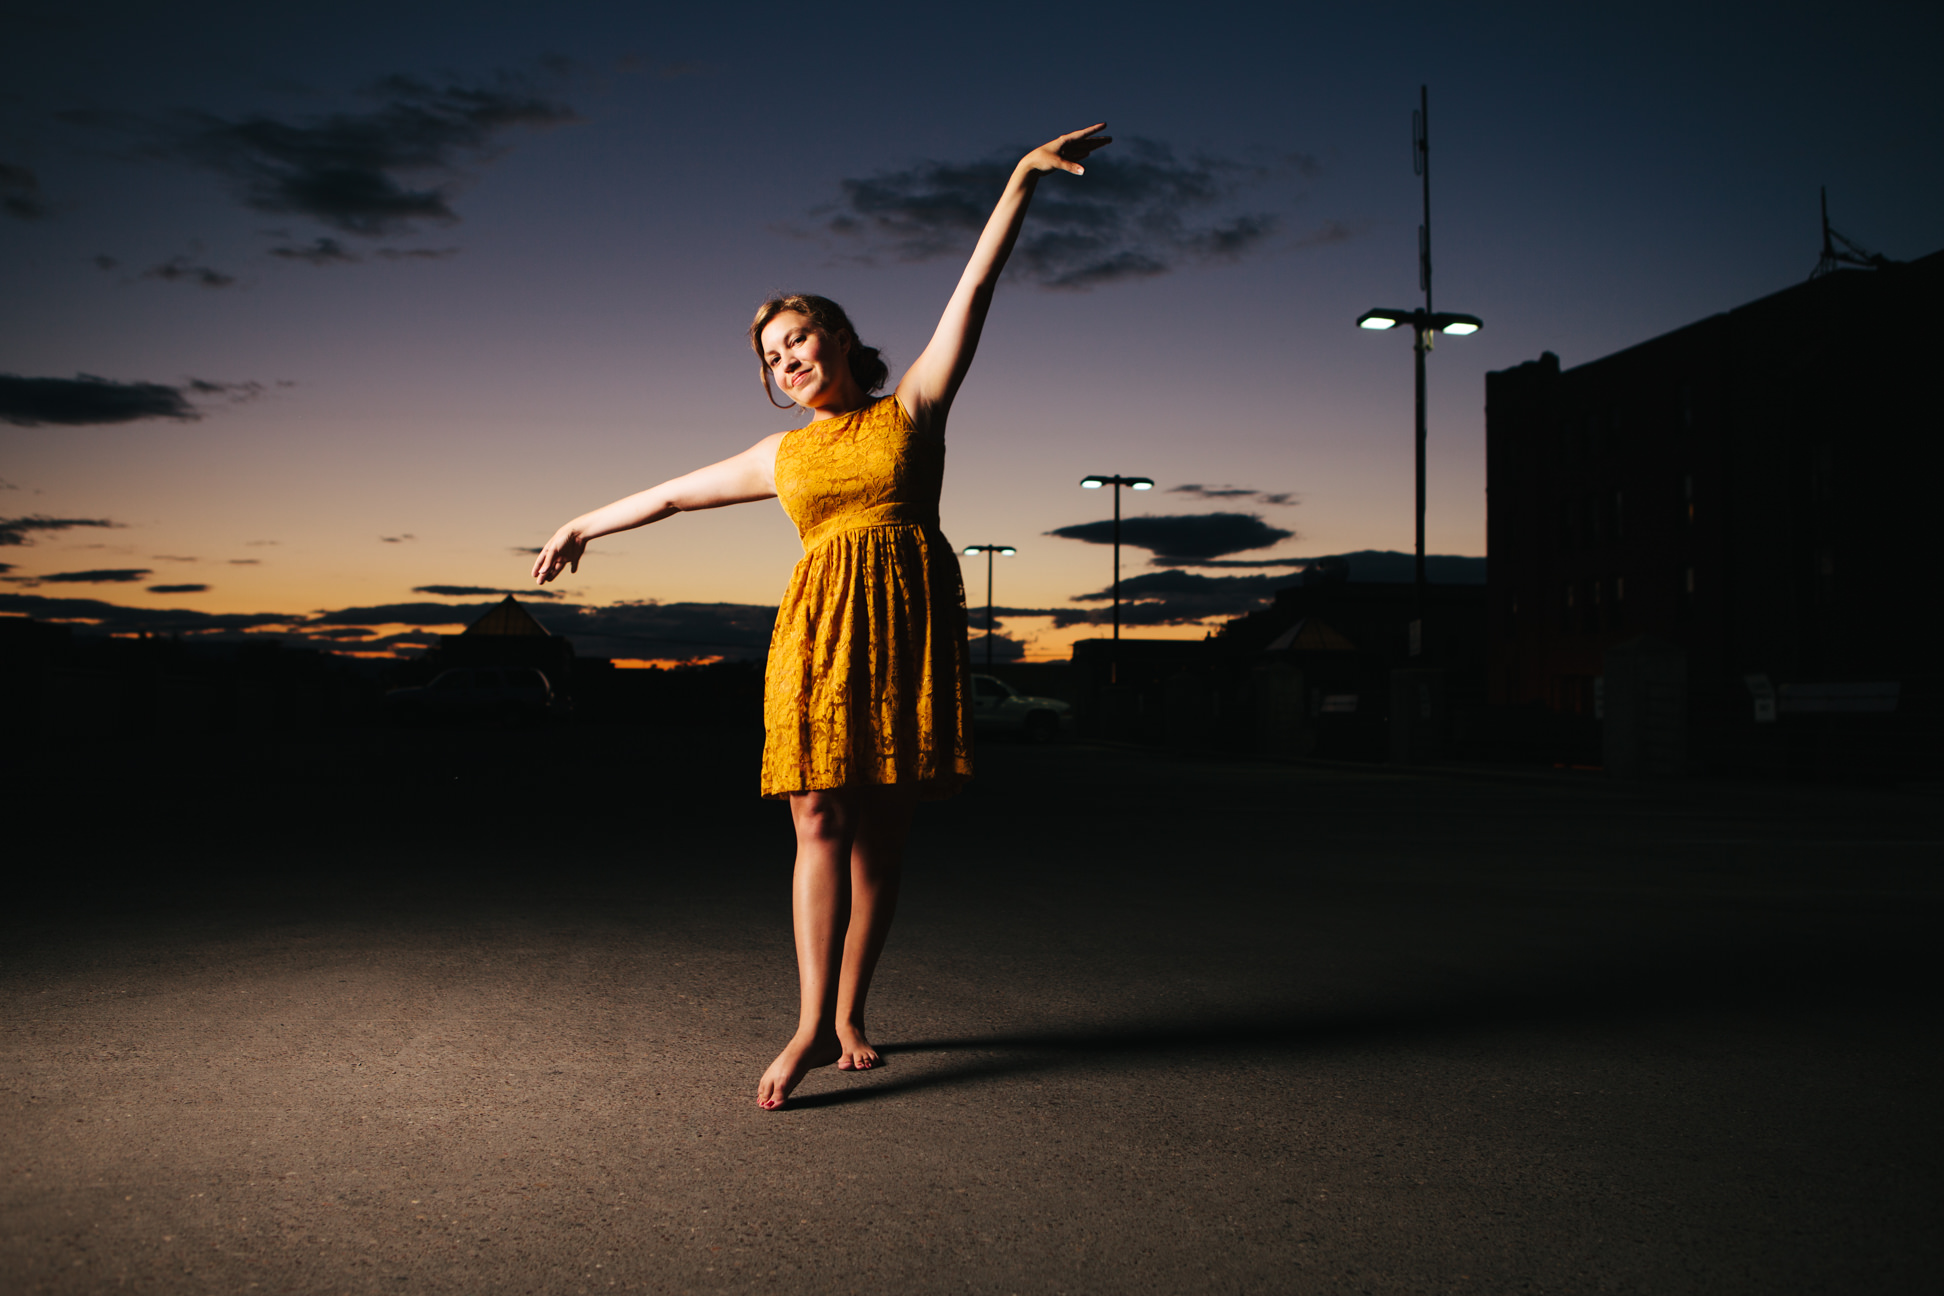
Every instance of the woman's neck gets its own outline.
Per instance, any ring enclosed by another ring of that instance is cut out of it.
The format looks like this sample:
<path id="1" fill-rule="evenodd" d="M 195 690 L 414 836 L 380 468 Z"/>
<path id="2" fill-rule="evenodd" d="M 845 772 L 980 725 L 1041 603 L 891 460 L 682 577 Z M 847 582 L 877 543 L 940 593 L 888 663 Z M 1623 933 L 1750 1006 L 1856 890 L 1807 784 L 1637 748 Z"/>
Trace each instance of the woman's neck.
<path id="1" fill-rule="evenodd" d="M 845 416 L 866 407 L 870 402 L 870 398 L 854 388 L 850 392 L 833 400 L 830 404 L 812 408 L 812 423 Z"/>

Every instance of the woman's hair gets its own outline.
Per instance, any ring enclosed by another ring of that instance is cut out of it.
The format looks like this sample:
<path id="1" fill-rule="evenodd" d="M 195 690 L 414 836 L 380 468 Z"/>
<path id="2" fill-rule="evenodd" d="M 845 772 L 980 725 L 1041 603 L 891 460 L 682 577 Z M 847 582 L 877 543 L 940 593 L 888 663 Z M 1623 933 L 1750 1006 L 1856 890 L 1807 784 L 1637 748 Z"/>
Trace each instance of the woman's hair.
<path id="1" fill-rule="evenodd" d="M 749 330 L 749 341 L 759 360 L 759 378 L 772 405 L 777 405 L 770 385 L 769 368 L 763 356 L 762 331 L 780 313 L 795 311 L 807 317 L 815 329 L 830 338 L 849 337 L 848 365 L 852 376 L 862 393 L 869 394 L 880 389 L 888 379 L 889 371 L 878 348 L 865 346 L 841 306 L 827 298 L 813 295 L 793 294 L 771 298 L 758 309 Z M 778 407 L 788 409 L 794 406 L 786 403 Z"/>

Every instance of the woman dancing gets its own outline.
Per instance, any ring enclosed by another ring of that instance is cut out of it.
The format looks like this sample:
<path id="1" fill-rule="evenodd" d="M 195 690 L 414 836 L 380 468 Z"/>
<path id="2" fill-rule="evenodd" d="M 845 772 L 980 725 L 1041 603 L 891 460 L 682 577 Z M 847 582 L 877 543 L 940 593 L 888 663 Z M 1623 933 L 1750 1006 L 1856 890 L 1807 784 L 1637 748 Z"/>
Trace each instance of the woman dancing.
<path id="1" fill-rule="evenodd" d="M 863 345 L 842 309 L 824 297 L 788 296 L 765 302 L 749 328 L 767 393 L 770 380 L 812 418 L 807 426 L 770 436 L 736 456 L 604 506 L 564 524 L 539 552 L 532 574 L 541 584 L 578 565 L 590 540 L 684 512 L 777 497 L 799 530 L 805 550 L 779 607 L 766 669 L 762 795 L 788 799 L 797 836 L 792 910 L 801 996 L 797 1031 L 758 1082 L 757 1102 L 778 1109 L 810 1069 L 835 1062 L 842 1069 L 870 1069 L 882 1061 L 865 1034 L 865 998 L 895 910 L 904 852 L 916 801 L 952 796 L 972 773 L 965 607 L 957 560 L 937 527 L 947 415 L 974 356 L 993 293 L 1040 177 L 1053 169 L 1083 175 L 1083 159 L 1108 142 L 1103 124 L 1066 134 L 1029 153 L 1016 165 L 928 344 L 888 397 L 874 397 L 889 375 L 877 349 Z"/>

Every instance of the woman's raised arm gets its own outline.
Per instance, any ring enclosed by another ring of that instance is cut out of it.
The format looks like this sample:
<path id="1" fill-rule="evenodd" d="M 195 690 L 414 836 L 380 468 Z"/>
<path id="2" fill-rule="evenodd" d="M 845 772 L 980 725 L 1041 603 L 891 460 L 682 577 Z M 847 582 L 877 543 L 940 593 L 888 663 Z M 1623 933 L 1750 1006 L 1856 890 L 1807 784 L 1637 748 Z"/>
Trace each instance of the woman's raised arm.
<path id="1" fill-rule="evenodd" d="M 1099 134 L 1105 122 L 1060 136 L 1026 155 L 1015 168 L 1000 199 L 992 213 L 930 342 L 901 379 L 895 392 L 920 428 L 939 429 L 974 356 L 996 283 L 1014 245 L 1036 185 L 1043 174 L 1056 169 L 1084 175 L 1081 161 L 1112 139 Z"/>
<path id="2" fill-rule="evenodd" d="M 665 482 L 589 512 L 563 525 L 539 552 L 531 572 L 537 584 L 547 583 L 567 569 L 576 572 L 589 540 L 649 524 L 678 513 L 773 498 L 776 493 L 774 479 L 776 451 L 785 433 L 776 433 L 738 455 Z"/>

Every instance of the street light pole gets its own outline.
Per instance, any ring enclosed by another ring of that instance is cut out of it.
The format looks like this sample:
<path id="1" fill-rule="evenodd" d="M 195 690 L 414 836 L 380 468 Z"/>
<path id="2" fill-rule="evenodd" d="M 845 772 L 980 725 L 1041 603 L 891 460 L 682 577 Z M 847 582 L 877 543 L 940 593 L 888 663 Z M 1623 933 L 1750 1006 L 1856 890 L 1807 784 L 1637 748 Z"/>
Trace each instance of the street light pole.
<path id="1" fill-rule="evenodd" d="M 1423 219 L 1419 233 L 1420 286 L 1424 294 L 1424 307 L 1411 311 L 1376 309 L 1365 312 L 1356 322 L 1364 329 L 1385 330 L 1406 323 L 1413 328 L 1415 384 L 1414 402 L 1415 518 L 1414 615 L 1411 630 L 1410 655 L 1422 655 L 1427 582 L 1425 528 L 1426 500 L 1426 355 L 1434 346 L 1436 333 L 1461 336 L 1476 332 L 1483 324 L 1479 318 L 1468 314 L 1433 311 L 1428 132 L 1428 87 L 1421 86 L 1420 106 L 1413 114 L 1413 170 L 1422 177 Z"/>
<path id="2" fill-rule="evenodd" d="M 1425 357 L 1431 343 L 1424 329 L 1415 331 L 1415 568 L 1414 612 L 1420 641 L 1411 645 L 1414 655 L 1421 647 L 1426 580 L 1425 560 L 1426 444 L 1427 439 Z M 1432 276 L 1428 126 L 1428 86 L 1420 84 L 1420 109 L 1415 113 L 1413 151 L 1414 168 L 1422 178 L 1423 220 L 1420 229 L 1420 277 L 1427 315 L 1432 312 Z"/>
<path id="3" fill-rule="evenodd" d="M 993 644 L 994 626 L 993 603 L 993 562 L 995 555 L 1013 556 L 1017 551 L 1014 547 L 1006 545 L 971 545 L 962 551 L 968 557 L 984 552 L 988 561 L 986 636 L 986 669 L 990 672 L 993 666 Z"/>
<path id="4" fill-rule="evenodd" d="M 1415 582 L 1414 613 L 1418 626 L 1422 626 L 1426 578 L 1425 549 L 1427 411 L 1426 406 L 1426 355 L 1429 348 L 1428 331 L 1417 327 L 1414 331 L 1415 375 Z M 1414 643 L 1413 654 L 1418 649 Z"/>
<path id="5" fill-rule="evenodd" d="M 1119 596 L 1120 570 L 1119 556 L 1121 525 L 1119 490 L 1124 486 L 1134 490 L 1147 490 L 1153 487 L 1153 480 L 1143 477 L 1094 474 L 1084 478 L 1080 484 L 1083 488 L 1097 489 L 1110 484 L 1114 489 L 1113 540 L 1112 632 L 1113 647 L 1110 659 L 1110 683 L 1118 684 L 1118 643 L 1120 636 Z"/>

